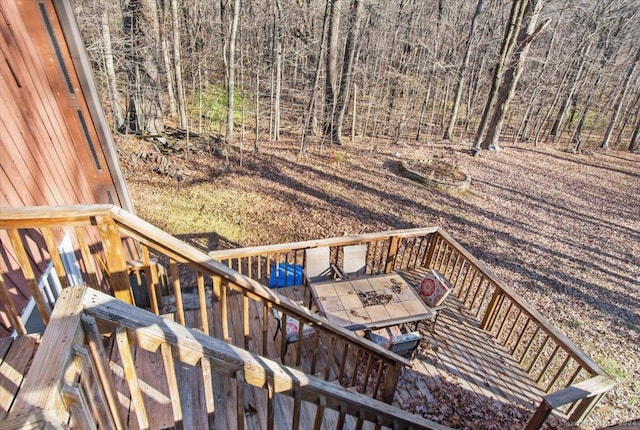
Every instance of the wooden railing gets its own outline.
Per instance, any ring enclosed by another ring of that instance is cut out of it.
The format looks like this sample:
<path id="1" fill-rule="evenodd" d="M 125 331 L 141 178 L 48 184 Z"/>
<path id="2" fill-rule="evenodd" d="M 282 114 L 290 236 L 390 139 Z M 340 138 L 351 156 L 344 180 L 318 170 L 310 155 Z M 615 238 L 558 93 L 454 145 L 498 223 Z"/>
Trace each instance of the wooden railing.
<path id="1" fill-rule="evenodd" d="M 345 423 L 355 422 L 355 429 L 366 425 L 398 429 L 447 429 L 445 427 L 363 395 L 345 390 L 340 387 L 261 357 L 123 302 L 90 288 L 79 286 L 64 289 L 33 361 L 32 371 L 28 373 L 8 419 L 3 426 L 34 424 L 39 428 L 86 428 L 123 429 L 128 427 L 118 407 L 118 394 L 103 346 L 104 336 L 114 336 L 133 405 L 130 420 L 134 414 L 139 428 L 149 428 L 149 414 L 137 376 L 131 345 L 161 355 L 164 371 L 155 372 L 154 377 L 165 380 L 171 400 L 170 406 L 175 422 L 181 424 L 183 415 L 175 367 L 176 362 L 202 367 L 203 401 L 209 414 L 227 412 L 214 410 L 216 391 L 225 389 L 212 384 L 214 375 L 221 375 L 235 382 L 236 399 L 234 428 L 244 429 L 246 425 L 244 397 L 247 386 L 256 387 L 262 391 L 267 404 L 266 424 L 268 429 L 278 428 L 284 414 L 287 422 L 292 422 L 292 428 L 321 428 L 329 412 L 338 415 L 336 428 L 344 428 Z M 292 397 L 293 407 L 290 411 L 275 407 L 276 395 Z M 313 423 L 304 421 L 301 412 L 303 402 L 314 410 Z"/>
<path id="2" fill-rule="evenodd" d="M 444 231 L 438 230 L 434 236 L 427 260 L 427 266 L 444 274 L 454 286 L 454 293 L 464 305 L 465 309 L 478 319 L 482 328 L 492 335 L 500 346 L 506 349 L 515 360 L 521 365 L 544 392 L 549 393 L 542 401 L 529 428 L 538 428 L 554 408 L 567 415 L 569 422 L 581 423 L 606 392 L 616 384 L 608 374 L 536 310 L 497 277 Z"/>
<path id="3" fill-rule="evenodd" d="M 373 233 L 291 243 L 226 250 L 218 250 L 210 252 L 209 256 L 235 270 L 253 279 L 266 283 L 274 266 L 279 263 L 286 263 L 296 265 L 304 265 L 304 251 L 309 248 L 322 247 L 330 247 L 330 262 L 341 268 L 343 255 L 342 250 L 344 246 L 359 244 L 367 244 L 367 270 L 373 273 L 387 273 L 400 270 L 409 270 L 425 266 L 431 239 L 437 228 L 422 228 L 418 229 L 398 230 L 379 233 Z"/>
<path id="4" fill-rule="evenodd" d="M 136 239 L 152 302 L 152 311 L 158 314 L 157 297 L 159 288 L 153 272 L 152 258 L 168 266 L 177 306 L 176 319 L 181 323 L 185 323 L 180 296 L 184 285 L 197 285 L 200 303 L 205 303 L 205 288 L 211 288 L 221 315 L 217 321 L 209 321 L 207 313 L 203 311 L 195 327 L 209 334 L 209 326 L 219 330 L 219 338 L 264 356 L 271 340 L 266 319 L 272 307 L 294 317 L 301 327 L 307 323 L 319 332 L 313 341 L 297 341 L 293 364 L 300 367 L 302 351 L 311 352 L 312 359 L 302 371 L 316 375 L 316 359 L 334 363 L 335 372 L 327 366 L 323 369 L 326 380 L 332 375 L 347 385 L 357 385 L 361 391 L 390 400 L 401 368 L 409 363 L 390 353 L 374 347 L 351 332 L 333 326 L 324 319 L 264 287 L 275 265 L 282 262 L 304 266 L 304 249 L 328 245 L 333 264 L 341 265 L 343 247 L 352 244 L 368 244 L 367 265 L 371 273 L 436 269 L 443 273 L 454 286 L 454 293 L 464 307 L 529 374 L 548 396 L 543 399 L 536 417 L 544 420 L 550 409 L 557 409 L 574 422 L 582 421 L 608 389 L 613 386 L 613 381 L 595 362 L 445 232 L 438 228 L 411 229 L 258 247 L 214 251 L 206 255 L 124 211 L 109 207 L 88 208 L 15 210 L 1 212 L 0 229 L 7 229 L 12 244 L 17 244 L 15 229 L 38 228 L 42 237 L 52 236 L 51 226 L 73 226 L 84 262 L 83 275 L 97 285 L 104 276 L 118 297 L 130 300 L 123 250 L 118 247 L 120 235 Z M 242 296 L 242 321 L 242 332 L 233 336 L 228 313 L 229 298 L 236 293 Z M 86 243 L 89 237 L 98 237 L 102 243 L 89 249 Z M 55 251 L 50 256 L 57 270 Z M 252 331 L 255 318 L 259 317 L 258 327 Z M 92 236 L 84 230 L 97 229 Z M 355 369 L 364 369 L 364 378 Z M 100 264 L 90 262 L 102 259 Z M 100 271 L 96 267 L 109 269 Z"/>
<path id="5" fill-rule="evenodd" d="M 76 248 L 76 255 L 85 283 L 94 288 L 108 290 L 117 298 L 132 304 L 136 293 L 132 291 L 129 277 L 132 270 L 143 268 L 152 313 L 159 314 L 161 310 L 161 289 L 154 260 L 167 267 L 176 305 L 175 318 L 179 324 L 191 326 L 256 354 L 267 356 L 268 349 L 275 345 L 284 360 L 285 342 L 273 342 L 273 326 L 270 321 L 273 309 L 297 320 L 300 328 L 304 325 L 312 326 L 317 333 L 312 339 L 304 340 L 301 335 L 294 347 L 293 364 L 309 374 L 320 374 L 327 380 L 337 380 L 344 386 L 352 386 L 362 393 L 391 402 L 403 367 L 411 365 L 409 361 L 370 342 L 352 332 L 337 326 L 285 297 L 277 295 L 260 283 L 216 261 L 202 252 L 121 209 L 111 206 L 75 206 L 63 207 L 4 209 L 0 212 L 0 233 L 8 237 L 6 254 L 13 253 L 19 264 L 9 269 L 12 278 L 23 277 L 27 282 L 45 323 L 49 320 L 50 309 L 47 301 L 37 286 L 37 261 L 51 261 L 64 287 L 68 285 L 65 266 L 55 244 L 61 228 L 71 235 Z M 182 298 L 186 288 L 197 290 L 200 311 L 194 323 L 188 324 Z M 1 278 L 0 287 L 8 314 L 19 334 L 24 329 L 5 283 Z M 232 316 L 231 305 L 240 301 L 241 305 Z M 212 300 L 215 312 L 207 313 L 207 307 Z M 129 258 L 137 259 L 136 265 L 126 264 Z M 207 291 L 212 291 L 213 300 L 207 298 Z M 303 352 L 310 359 L 302 361 Z"/>
<path id="6" fill-rule="evenodd" d="M 500 346 L 506 349 L 548 396 L 543 399 L 539 410 L 557 409 L 574 422 L 581 422 L 595 406 L 605 392 L 613 387 L 614 381 L 590 358 L 510 288 L 445 232 L 438 228 L 423 228 L 357 235 L 311 241 L 238 249 L 213 251 L 208 255 L 253 278 L 265 281 L 271 273 L 270 269 L 277 263 L 304 264 L 304 249 L 323 246 L 330 247 L 331 262 L 340 266 L 343 246 L 358 244 L 368 244 L 367 265 L 372 273 L 387 273 L 391 271 L 409 271 L 417 269 L 436 269 L 445 275 L 454 286 L 453 294 L 463 303 L 466 310 L 477 319 L 482 328 L 492 335 Z M 543 415 L 539 412 L 535 419 Z"/>

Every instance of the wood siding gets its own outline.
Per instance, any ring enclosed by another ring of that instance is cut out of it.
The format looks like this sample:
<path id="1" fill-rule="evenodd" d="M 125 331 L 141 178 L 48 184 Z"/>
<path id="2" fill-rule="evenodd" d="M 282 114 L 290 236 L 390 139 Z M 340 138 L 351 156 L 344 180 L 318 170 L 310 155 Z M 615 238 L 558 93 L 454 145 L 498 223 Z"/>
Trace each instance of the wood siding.
<path id="1" fill-rule="evenodd" d="M 77 52 L 84 49 L 71 36 L 68 24 L 62 26 L 53 0 L 0 1 L 0 208 L 29 206 L 112 203 L 124 207 L 129 207 L 129 198 L 118 167 L 113 161 L 115 150 L 110 136 L 106 135 L 103 112 L 96 116 L 95 101 L 86 95 L 87 84 L 93 85 L 93 78 L 75 68 L 79 61 Z M 30 296 L 25 280 L 18 276 L 18 263 L 5 232 L 0 234 L 0 273 L 4 273 L 4 280 L 20 309 L 26 304 Z M 43 249 L 43 239 L 34 235 L 26 234 L 21 237 L 26 246 Z M 37 277 L 47 266 L 48 254 L 35 252 L 41 257 L 32 263 Z M 0 336 L 7 335 L 11 328 L 0 304 Z M 57 241 L 61 239 L 63 230 L 53 232 Z"/>

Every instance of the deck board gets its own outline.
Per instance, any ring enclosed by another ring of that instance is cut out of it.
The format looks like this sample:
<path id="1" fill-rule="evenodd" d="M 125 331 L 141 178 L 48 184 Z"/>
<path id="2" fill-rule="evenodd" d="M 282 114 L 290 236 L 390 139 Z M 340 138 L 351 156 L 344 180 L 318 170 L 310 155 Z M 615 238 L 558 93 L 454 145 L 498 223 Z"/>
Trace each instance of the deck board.
<path id="1" fill-rule="evenodd" d="M 29 369 L 39 343 L 40 335 L 24 335 L 15 339 L 9 338 L 0 339 L 0 419 L 6 418 L 22 385 L 25 377 Z"/>

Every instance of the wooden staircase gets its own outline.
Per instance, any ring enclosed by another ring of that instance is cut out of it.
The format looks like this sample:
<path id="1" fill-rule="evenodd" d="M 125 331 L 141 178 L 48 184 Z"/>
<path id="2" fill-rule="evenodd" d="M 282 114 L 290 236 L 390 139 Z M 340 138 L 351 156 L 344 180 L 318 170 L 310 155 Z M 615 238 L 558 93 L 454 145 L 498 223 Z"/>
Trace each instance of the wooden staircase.
<path id="1" fill-rule="evenodd" d="M 307 375 L 296 369 L 256 355 L 120 301 L 87 287 L 67 287 L 62 293 L 28 371 L 22 382 L 4 422 L 0 423 L 0 429 L 23 428 L 62 428 L 68 425 L 75 428 L 128 428 L 135 429 L 194 428 L 263 429 L 286 428 L 355 428 L 444 429 L 444 427 L 333 383 Z M 28 336 L 23 336 L 12 342 L 36 343 Z M 6 354 L 6 363 L 12 357 Z"/>

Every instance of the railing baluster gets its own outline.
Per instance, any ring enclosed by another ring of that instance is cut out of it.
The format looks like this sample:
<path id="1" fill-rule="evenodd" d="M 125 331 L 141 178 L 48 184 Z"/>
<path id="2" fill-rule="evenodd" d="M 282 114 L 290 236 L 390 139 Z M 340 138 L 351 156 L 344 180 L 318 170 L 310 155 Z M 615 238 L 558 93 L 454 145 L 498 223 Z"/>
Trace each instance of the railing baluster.
<path id="1" fill-rule="evenodd" d="M 384 270 L 384 273 L 390 273 L 395 266 L 395 261 L 397 256 L 399 239 L 398 236 L 392 236 L 390 244 L 388 250 L 387 258 Z"/>
<path id="2" fill-rule="evenodd" d="M 345 411 L 344 404 L 340 404 L 339 409 L 339 414 L 336 426 L 336 430 L 342 430 L 344 427 L 346 415 Z"/>
<path id="3" fill-rule="evenodd" d="M 80 318 L 86 337 L 87 342 L 93 363 L 95 366 L 100 383 L 104 391 L 112 418 L 116 425 L 116 429 L 120 430 L 124 428 L 124 424 L 119 411 L 119 403 L 113 380 L 111 371 L 107 362 L 107 358 L 102 341 L 95 319 L 87 315 L 82 315 Z"/>
<path id="4" fill-rule="evenodd" d="M 534 366 L 535 366 L 543 351 L 546 347 L 550 340 L 550 338 L 545 332 L 545 341 L 544 341 L 542 346 L 538 351 L 535 356 L 531 364 L 528 367 L 526 372 L 530 374 Z"/>
<path id="5" fill-rule="evenodd" d="M 368 357 L 367 362 L 363 376 L 364 376 L 362 387 L 360 391 L 362 393 L 366 393 L 366 389 L 368 384 L 369 376 L 371 369 L 372 362 L 373 358 L 370 354 L 367 354 Z"/>
<path id="6" fill-rule="evenodd" d="M 61 391 L 62 397 L 73 418 L 73 422 L 77 427 L 90 430 L 97 429 L 95 421 L 89 414 L 89 407 L 82 391 L 80 388 L 79 384 L 75 384 L 71 385 L 63 384 Z"/>
<path id="7" fill-rule="evenodd" d="M 376 379 L 374 383 L 374 386 L 372 394 L 372 398 L 377 398 L 380 385 L 382 381 L 382 375 L 383 371 L 384 361 L 380 359 L 378 359 L 378 364 L 376 373 Z"/>
<path id="8" fill-rule="evenodd" d="M 358 349 L 355 353 L 355 359 L 353 363 L 353 372 L 350 384 L 350 386 L 356 386 L 358 373 L 358 367 L 360 366 L 360 362 L 362 353 L 362 349 Z"/>
<path id="9" fill-rule="evenodd" d="M 340 367 L 338 375 L 338 380 L 341 385 L 347 385 L 345 381 L 343 381 L 343 377 L 345 372 L 346 364 L 346 359 L 350 344 L 344 343 L 343 346 L 342 356 L 340 362 Z"/>
<path id="10" fill-rule="evenodd" d="M 536 383 L 539 383 L 541 381 L 552 362 L 554 361 L 557 354 L 560 348 L 560 344 L 556 344 L 556 345 L 552 354 L 549 358 L 545 364 L 545 365 L 536 380 Z"/>
<path id="11" fill-rule="evenodd" d="M 266 357 L 268 356 L 267 350 L 269 338 L 268 337 L 269 317 L 270 309 L 267 303 L 263 303 L 262 328 L 262 355 Z"/>
<path id="12" fill-rule="evenodd" d="M 215 410 L 215 393 L 214 389 L 213 380 L 212 367 L 209 358 L 205 356 L 201 358 L 200 365 L 202 374 L 205 402 L 205 406 L 207 414 L 209 425 L 211 427 L 213 423 Z"/>
<path id="13" fill-rule="evenodd" d="M 38 287 L 38 283 L 29 257 L 21 239 L 20 232 L 16 229 L 8 229 L 6 230 L 23 275 L 26 281 L 39 313 L 45 325 L 49 322 L 51 310 L 43 297 L 42 293 Z"/>
<path id="14" fill-rule="evenodd" d="M 202 331 L 209 336 L 209 324 L 207 312 L 207 307 L 206 294 L 204 281 L 204 277 L 203 272 L 197 271 L 196 275 L 197 281 L 199 304 L 200 308 L 201 326 Z"/>
<path id="15" fill-rule="evenodd" d="M 311 348 L 312 353 L 313 351 L 311 359 L 310 369 L 309 373 L 314 376 L 316 372 L 316 367 L 318 355 L 318 349 L 320 342 L 320 331 L 316 331 L 314 338 L 314 342 L 312 350 Z"/>
<path id="16" fill-rule="evenodd" d="M 534 341 L 541 329 L 542 328 L 538 325 L 535 330 L 526 347 L 519 361 L 519 365 L 523 365 L 524 361 L 530 350 L 533 345 Z"/>
<path id="17" fill-rule="evenodd" d="M 517 314 L 513 324 L 507 336 L 503 342 L 502 341 L 502 345 L 506 347 L 514 331 L 518 324 L 519 319 L 522 314 L 522 309 L 518 307 Z"/>
<path id="18" fill-rule="evenodd" d="M 150 298 L 151 310 L 154 314 L 159 315 L 159 304 L 158 300 L 160 296 L 160 289 L 157 271 L 157 266 L 154 270 L 151 266 L 151 261 L 149 251 L 146 245 L 141 244 L 140 247 L 142 259 L 146 277 L 147 288 Z"/>
<path id="19" fill-rule="evenodd" d="M 8 291 L 5 284 L 4 279 L 0 272 L 0 297 L 12 326 L 18 335 L 23 335 L 27 333 L 27 331 L 23 323 L 19 313 L 15 306 L 15 304 Z"/>
<path id="20" fill-rule="evenodd" d="M 563 372 L 564 372 L 572 358 L 571 355 L 567 354 L 567 356 L 562 364 L 550 382 L 545 390 L 545 392 L 549 392 L 549 391 L 557 381 Z"/>
<path id="21" fill-rule="evenodd" d="M 531 319 L 527 317 L 527 319 L 525 325 L 520 333 L 516 342 L 512 349 L 511 348 L 510 355 L 513 357 L 519 347 L 530 324 L 532 320 Z"/>
<path id="22" fill-rule="evenodd" d="M 318 404 L 317 406 L 313 429 L 316 430 L 320 430 L 322 427 L 322 423 L 326 406 L 326 397 L 322 395 L 320 395 L 318 400 Z"/>
<path id="23" fill-rule="evenodd" d="M 116 340 L 126 379 L 128 384 L 132 402 L 138 423 L 140 428 L 149 428 L 149 423 L 145 407 L 143 400 L 139 382 L 135 369 L 135 363 L 132 354 L 127 332 L 124 327 L 118 326 L 115 332 Z"/>
<path id="24" fill-rule="evenodd" d="M 274 430 L 275 418 L 274 400 L 275 392 L 274 383 L 272 379 L 267 379 L 267 430 Z"/>
<path id="25" fill-rule="evenodd" d="M 164 342 L 160 344 L 160 348 L 164 366 L 166 380 L 170 396 L 174 422 L 181 423 L 183 419 L 182 410 L 177 379 L 175 370 L 175 366 L 170 344 Z"/>
<path id="26" fill-rule="evenodd" d="M 294 390 L 294 400 L 293 415 L 292 430 L 296 430 L 300 428 L 301 403 L 302 402 L 301 397 L 300 390 L 297 386 Z"/>
<path id="27" fill-rule="evenodd" d="M 478 276 L 479 271 L 478 270 L 478 269 L 474 267 L 473 270 L 473 276 L 470 282 L 463 300 L 462 301 L 463 305 L 466 306 L 466 303 L 469 296 L 472 290 L 475 290 L 474 285 Z M 480 282 L 481 284 L 482 280 L 481 278 Z M 469 309 L 471 308 L 470 306 Z"/>
<path id="28" fill-rule="evenodd" d="M 117 427 L 111 414 L 105 393 L 99 379 L 99 375 L 91 359 L 89 351 L 83 346 L 76 344 L 73 347 L 73 354 L 79 362 L 81 373 L 81 377 L 84 385 L 89 396 L 88 400 L 92 410 L 93 414 L 101 429 L 111 429 Z"/>
<path id="29" fill-rule="evenodd" d="M 47 247 L 49 254 L 57 275 L 63 288 L 69 287 L 69 283 L 67 277 L 66 270 L 59 253 L 56 244 L 56 240 L 51 230 L 51 229 L 43 227 L 40 231 Z"/>
<path id="30" fill-rule="evenodd" d="M 326 364 L 324 378 L 327 382 L 330 377 L 331 368 L 333 361 L 333 354 L 335 346 L 337 342 L 337 338 L 335 336 L 331 335 L 329 340 L 329 344 L 327 348 Z"/>
<path id="31" fill-rule="evenodd" d="M 228 286 L 228 282 L 226 279 L 222 279 L 220 290 L 221 290 L 220 297 L 220 306 L 221 322 L 222 334 L 223 338 L 226 342 L 231 343 L 231 338 L 229 333 L 228 314 L 228 293 L 229 289 Z"/>
<path id="32" fill-rule="evenodd" d="M 483 307 L 483 303 L 485 303 L 486 298 L 489 293 L 491 285 L 489 281 L 487 281 L 480 300 L 478 303 L 478 307 L 475 313 L 475 317 L 479 316 L 481 312 Z M 469 309 L 472 310 L 475 305 L 475 296 L 474 299 Z M 482 279 L 486 281 L 486 278 L 482 277 L 484 278 Z M 485 309 L 485 315 L 487 311 Z M 495 285 L 494 288 L 496 288 Z M 499 299 L 502 300 L 502 298 Z"/>
<path id="33" fill-rule="evenodd" d="M 176 311 L 177 315 L 177 320 L 181 325 L 185 325 L 185 320 L 184 307 L 182 298 L 181 281 L 180 283 L 179 273 L 175 259 L 170 259 L 169 262 L 170 267 L 170 271 L 172 278 L 173 290 L 175 298 Z"/>
<path id="34" fill-rule="evenodd" d="M 296 352 L 295 367 L 299 367 L 301 363 L 302 353 L 303 338 L 304 338 L 303 334 L 304 324 L 303 320 L 299 320 L 298 323 L 298 335 L 296 345 Z"/>
<path id="35" fill-rule="evenodd" d="M 243 326 L 242 324 L 243 330 L 243 341 L 244 349 L 249 350 L 250 330 L 249 300 L 245 289 L 242 292 L 242 316 Z"/>
<path id="36" fill-rule="evenodd" d="M 243 370 L 237 370 L 236 373 L 236 412 L 237 430 L 244 430 L 245 426 L 245 417 L 244 394 L 245 376 Z"/>
<path id="37" fill-rule="evenodd" d="M 514 302 L 510 301 L 508 306 L 501 323 L 500 324 L 498 331 L 495 337 L 498 342 L 500 337 L 502 333 L 502 331 L 509 318 L 509 315 L 513 307 L 513 303 Z M 497 319 L 497 314 L 496 317 Z"/>

